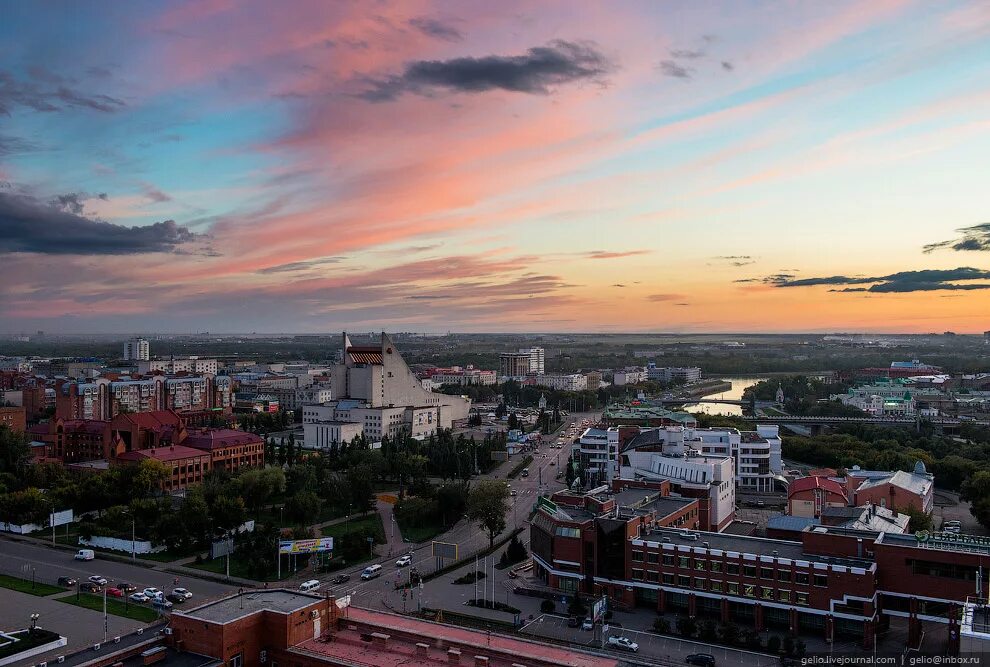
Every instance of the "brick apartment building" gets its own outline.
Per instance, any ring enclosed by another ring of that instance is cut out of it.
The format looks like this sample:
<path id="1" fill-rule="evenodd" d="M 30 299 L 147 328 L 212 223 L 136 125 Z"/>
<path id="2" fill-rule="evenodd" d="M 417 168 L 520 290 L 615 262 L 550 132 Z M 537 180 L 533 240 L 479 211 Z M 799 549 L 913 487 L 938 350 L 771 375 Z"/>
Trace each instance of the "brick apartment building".
<path id="1" fill-rule="evenodd" d="M 20 432 L 24 432 L 26 428 L 26 413 L 24 407 L 0 407 L 0 426 L 5 426 L 14 431 Z"/>
<path id="2" fill-rule="evenodd" d="M 55 416 L 62 419 L 87 419 L 108 420 L 119 414 L 171 410 L 181 413 L 200 414 L 206 412 L 228 415 L 232 412 L 233 404 L 230 377 L 208 375 L 168 377 L 155 375 L 139 378 L 116 379 L 100 378 L 85 382 L 67 381 L 57 381 L 55 389 Z"/>
<path id="3" fill-rule="evenodd" d="M 672 528 L 655 519 L 629 512 L 605 513 L 579 521 L 557 503 L 540 502 L 530 529 L 535 574 L 551 589 L 597 597 L 605 594 L 618 606 L 651 608 L 657 611 L 743 623 L 760 631 L 771 628 L 792 632 L 819 633 L 832 640 L 839 636 L 860 638 L 864 647 L 872 646 L 876 632 L 889 626 L 891 617 L 908 618 L 909 644 L 916 645 L 925 622 L 928 632 L 947 639 L 949 652 L 958 651 L 959 610 L 975 592 L 980 571 L 990 560 L 990 539 L 954 534 L 910 535 L 817 525 L 804 528 L 798 540 L 770 539 Z"/>

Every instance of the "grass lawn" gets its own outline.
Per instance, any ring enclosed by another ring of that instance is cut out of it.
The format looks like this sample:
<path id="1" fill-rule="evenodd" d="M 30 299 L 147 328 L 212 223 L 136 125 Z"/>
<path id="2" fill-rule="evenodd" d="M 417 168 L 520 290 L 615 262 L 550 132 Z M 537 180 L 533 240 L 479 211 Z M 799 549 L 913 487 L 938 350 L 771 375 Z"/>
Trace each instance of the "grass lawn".
<path id="1" fill-rule="evenodd" d="M 140 554 L 136 555 L 138 559 L 167 563 L 186 557 L 194 555 L 195 551 L 185 554 L 177 554 L 167 550 L 165 551 L 156 553 Z"/>
<path id="2" fill-rule="evenodd" d="M 62 587 L 36 582 L 33 585 L 31 580 L 18 578 L 5 575 L 0 575 L 0 587 L 39 596 L 46 596 L 65 591 L 66 589 Z"/>
<path id="3" fill-rule="evenodd" d="M 403 525 L 403 522 L 399 522 L 399 528 L 404 540 L 415 543 L 423 542 L 431 539 L 441 534 L 447 530 L 440 521 L 433 521 L 416 527 Z"/>
<path id="4" fill-rule="evenodd" d="M 380 516 L 376 513 L 369 513 L 359 518 L 355 518 L 346 522 L 323 527 L 320 529 L 322 536 L 327 537 L 343 538 L 348 535 L 366 530 L 370 532 L 375 538 L 376 543 L 381 544 L 386 542 L 385 532 Z"/>
<path id="5" fill-rule="evenodd" d="M 126 603 L 122 600 L 107 597 L 107 613 L 147 623 L 154 622 L 159 616 L 158 612 L 148 605 L 137 603 Z M 80 593 L 77 599 L 77 594 L 71 594 L 57 599 L 58 601 L 93 610 L 103 611 L 103 596 L 86 593 Z"/>
<path id="6" fill-rule="evenodd" d="M 271 582 L 280 580 L 276 573 L 272 573 L 270 576 L 259 579 L 252 573 L 248 569 L 247 563 L 235 553 L 230 556 L 230 576 L 234 577 Z M 188 564 L 189 567 L 221 575 L 226 575 L 227 571 L 226 556 L 210 560 L 208 559 L 199 564 L 193 563 Z M 283 556 L 281 579 L 289 578 L 292 574 L 291 567 L 287 567 L 288 559 Z"/>

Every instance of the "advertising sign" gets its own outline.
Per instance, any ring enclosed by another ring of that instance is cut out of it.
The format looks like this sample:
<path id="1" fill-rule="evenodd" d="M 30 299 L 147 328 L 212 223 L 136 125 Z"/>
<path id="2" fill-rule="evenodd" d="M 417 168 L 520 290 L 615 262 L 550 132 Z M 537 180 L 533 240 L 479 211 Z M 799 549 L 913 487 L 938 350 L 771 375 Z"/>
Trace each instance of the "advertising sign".
<path id="1" fill-rule="evenodd" d="M 324 537 L 324 538 L 289 541 L 280 541 L 279 546 L 279 552 L 283 554 L 308 554 L 324 552 L 333 550 L 333 537 Z"/>
<path id="2" fill-rule="evenodd" d="M 606 610 L 607 606 L 607 597 L 603 597 L 595 601 L 593 608 L 593 613 L 592 617 L 595 622 L 599 621 L 604 614 Z"/>

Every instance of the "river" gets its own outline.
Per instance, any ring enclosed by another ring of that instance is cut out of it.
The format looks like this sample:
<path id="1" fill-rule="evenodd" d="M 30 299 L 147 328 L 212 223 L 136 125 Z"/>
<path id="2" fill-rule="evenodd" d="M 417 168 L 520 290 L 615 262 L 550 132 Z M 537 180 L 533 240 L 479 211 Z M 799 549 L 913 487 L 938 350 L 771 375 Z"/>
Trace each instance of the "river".
<path id="1" fill-rule="evenodd" d="M 745 389 L 756 384 L 766 378 L 746 377 L 728 377 L 723 379 L 732 384 L 731 389 L 718 393 L 704 395 L 707 398 L 730 400 L 741 400 Z M 709 414 L 742 415 L 742 406 L 727 404 L 694 403 L 685 405 L 683 409 L 689 412 L 703 412 Z"/>

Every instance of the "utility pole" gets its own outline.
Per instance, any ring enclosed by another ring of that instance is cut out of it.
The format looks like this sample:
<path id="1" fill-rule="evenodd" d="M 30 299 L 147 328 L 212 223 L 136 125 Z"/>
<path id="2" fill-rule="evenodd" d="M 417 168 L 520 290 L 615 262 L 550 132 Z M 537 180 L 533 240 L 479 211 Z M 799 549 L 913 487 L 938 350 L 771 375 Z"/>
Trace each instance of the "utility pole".
<path id="1" fill-rule="evenodd" d="M 135 518 L 132 513 L 132 551 L 131 549 L 132 555 L 132 561 L 136 559 L 136 549 L 135 545 L 136 537 L 136 527 Z"/>

